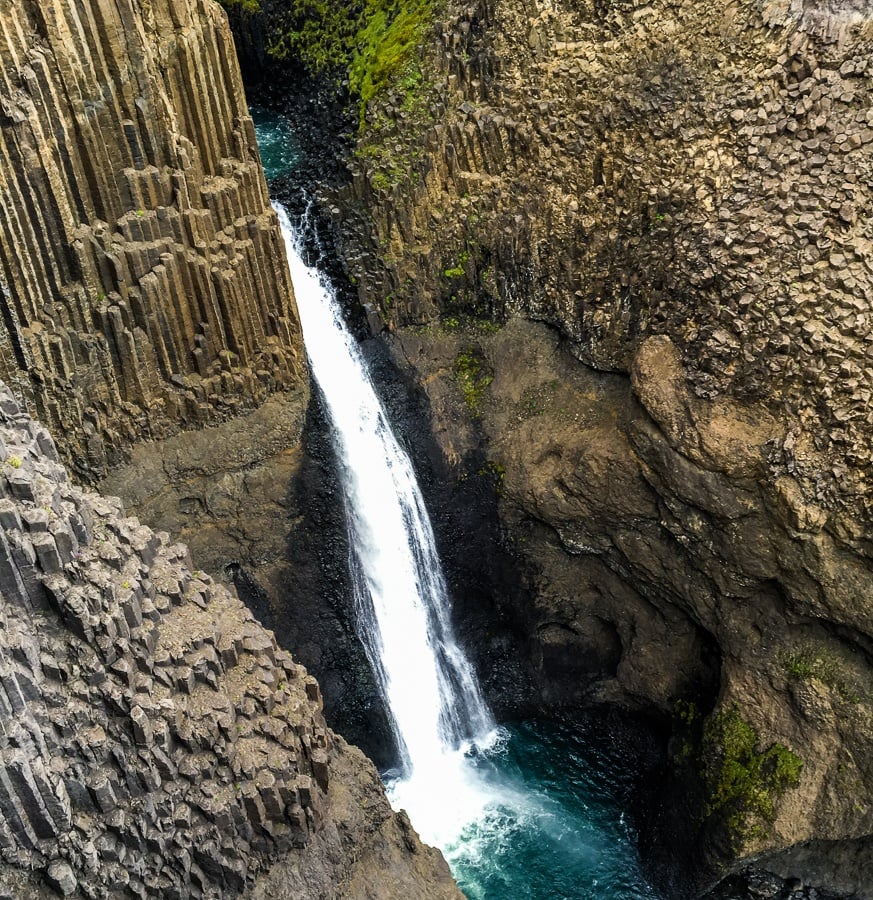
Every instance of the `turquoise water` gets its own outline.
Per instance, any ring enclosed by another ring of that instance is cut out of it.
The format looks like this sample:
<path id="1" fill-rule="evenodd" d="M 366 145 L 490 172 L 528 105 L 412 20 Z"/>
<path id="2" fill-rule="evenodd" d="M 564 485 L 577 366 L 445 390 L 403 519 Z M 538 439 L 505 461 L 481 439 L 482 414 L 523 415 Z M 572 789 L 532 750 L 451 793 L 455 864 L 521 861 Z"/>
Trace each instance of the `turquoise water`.
<path id="1" fill-rule="evenodd" d="M 658 897 L 642 877 L 634 833 L 623 808 L 633 787 L 626 766 L 616 754 L 589 740 L 579 728 L 548 723 L 527 723 L 499 728 L 499 740 L 487 751 L 468 758 L 446 759 L 442 774 L 410 784 L 388 782 L 390 796 L 411 811 L 412 822 L 425 839 L 442 848 L 465 895 L 472 900 L 653 900 Z M 268 181 L 289 173 L 300 159 L 299 147 L 287 120 L 259 108 L 252 109 L 262 160 Z"/>
<path id="2" fill-rule="evenodd" d="M 289 173 L 296 167 L 301 155 L 299 145 L 290 124 L 286 118 L 256 105 L 252 104 L 249 109 L 254 123 L 263 167 L 268 181 Z"/>
<path id="3" fill-rule="evenodd" d="M 548 723 L 525 723 L 504 728 L 504 737 L 496 749 L 473 763 L 481 777 L 503 801 L 487 807 L 481 817 L 463 830 L 459 841 L 443 848 L 461 888 L 470 900 L 557 900 L 562 897 L 583 900 L 649 900 L 659 897 L 642 876 L 634 831 L 622 807 L 632 786 L 625 764 L 590 743 L 579 729 Z"/>

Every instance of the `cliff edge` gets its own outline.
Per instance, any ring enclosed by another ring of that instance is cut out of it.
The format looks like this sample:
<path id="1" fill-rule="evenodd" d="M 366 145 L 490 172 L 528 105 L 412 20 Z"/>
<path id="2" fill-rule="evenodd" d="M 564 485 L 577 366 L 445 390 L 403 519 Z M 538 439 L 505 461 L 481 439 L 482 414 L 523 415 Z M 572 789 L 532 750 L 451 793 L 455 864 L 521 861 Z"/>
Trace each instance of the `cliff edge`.
<path id="1" fill-rule="evenodd" d="M 486 481 L 499 508 L 502 545 L 514 555 L 528 593 L 494 597 L 495 620 L 511 622 L 535 682 L 532 704 L 563 715 L 591 707 L 621 708 L 663 724 L 672 773 L 643 828 L 643 843 L 661 884 L 676 895 L 697 894 L 750 861 L 848 896 L 871 897 L 873 844 L 871 745 L 873 651 L 871 517 L 871 205 L 873 21 L 868 4 L 849 2 L 663 2 L 659 0 L 489 0 L 439 7 L 420 54 L 366 109 L 344 188 L 322 188 L 338 251 L 370 322 L 421 399 L 443 454 L 432 467 L 454 490 L 452 509 Z M 469 604 L 463 626 L 486 673 L 499 669 L 500 647 Z"/>

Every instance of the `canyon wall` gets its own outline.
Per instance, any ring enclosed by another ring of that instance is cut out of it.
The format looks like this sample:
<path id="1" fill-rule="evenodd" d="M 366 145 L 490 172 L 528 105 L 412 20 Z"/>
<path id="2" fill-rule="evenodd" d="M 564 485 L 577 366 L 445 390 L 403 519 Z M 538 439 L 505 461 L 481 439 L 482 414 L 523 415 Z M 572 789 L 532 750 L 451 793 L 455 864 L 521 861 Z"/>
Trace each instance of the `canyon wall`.
<path id="1" fill-rule="evenodd" d="M 193 566 L 187 548 L 125 516 L 119 501 L 74 487 L 60 462 L 50 434 L 20 409 L 4 385 L 0 397 L 0 749 L 0 895 L 25 900 L 46 896 L 195 898 L 246 895 L 256 897 L 460 897 L 441 855 L 421 844 L 404 816 L 391 811 L 372 763 L 325 727 L 318 685 L 228 591 Z"/>
<path id="2" fill-rule="evenodd" d="M 256 406 L 276 390 L 304 386 L 302 344 L 279 228 L 269 200 L 226 16 L 212 0 L 118 0 L 99 2 L 17 0 L 0 8 L 0 154 L 5 162 L 0 173 L 0 284 L 4 297 L 0 327 L 0 373 L 18 398 L 57 434 L 60 450 L 79 476 L 94 479 L 121 460 L 130 443 L 219 420 Z"/>
<path id="3" fill-rule="evenodd" d="M 381 333 L 402 372 L 424 397 L 443 456 L 442 475 L 460 486 L 486 476 L 496 487 L 505 539 L 529 587 L 503 615 L 514 618 L 545 710 L 614 706 L 657 719 L 669 729 L 672 776 L 644 834 L 663 885 L 678 893 L 703 890 L 746 859 L 852 896 L 870 897 L 873 883 L 873 746 L 873 641 L 870 519 L 873 262 L 871 207 L 873 23 L 864 3 L 694 3 L 495 0 L 465 5 L 437 24 L 423 54 L 422 80 L 370 103 L 344 190 L 324 192 L 323 206 L 373 332 Z M 484 637 L 480 664 L 494 662 Z"/>
<path id="4" fill-rule="evenodd" d="M 269 200 L 226 16 L 212 0 L 16 0 L 0 5 L 0 200 L 4 208 L 0 234 L 0 447 L 0 898 L 91 897 L 415 898 L 460 897 L 441 854 L 422 845 L 404 814 L 393 814 L 373 764 L 325 726 L 320 688 L 232 592 L 192 565 L 189 549 L 125 516 L 120 501 L 75 487 L 60 460 L 65 459 L 79 480 L 98 480 L 142 448 L 141 481 L 121 480 L 134 494 L 155 466 L 154 492 L 176 477 L 205 481 L 170 498 L 174 526 L 219 510 L 231 527 L 197 532 L 206 563 L 218 570 L 233 557 L 274 554 L 258 542 L 255 525 L 281 544 L 287 525 L 285 495 L 299 462 L 299 445 L 309 394 L 300 333 L 280 230 Z"/>

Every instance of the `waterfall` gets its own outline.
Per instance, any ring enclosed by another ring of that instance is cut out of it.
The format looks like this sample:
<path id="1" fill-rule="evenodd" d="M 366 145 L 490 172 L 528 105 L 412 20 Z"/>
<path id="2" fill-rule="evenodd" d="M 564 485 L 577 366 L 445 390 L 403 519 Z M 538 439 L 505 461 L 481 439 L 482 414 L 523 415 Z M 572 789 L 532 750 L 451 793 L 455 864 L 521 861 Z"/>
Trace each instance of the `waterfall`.
<path id="1" fill-rule="evenodd" d="M 282 228 L 310 366 L 332 424 L 352 550 L 351 564 L 359 634 L 386 704 L 399 749 L 401 776 L 394 787 L 406 806 L 414 806 L 421 790 L 445 792 L 464 775 L 464 753 L 493 742 L 496 726 L 483 699 L 471 664 L 455 641 L 451 625 L 446 584 L 436 549 L 433 532 L 410 460 L 397 441 L 374 390 L 358 346 L 346 328 L 332 288 L 316 269 L 306 265 L 299 252 L 297 238 L 284 207 L 274 202 Z"/>
<path id="2" fill-rule="evenodd" d="M 430 525 L 409 459 L 400 449 L 375 394 L 357 345 L 347 332 L 332 289 L 316 270 L 305 265 L 298 251 L 296 235 L 282 206 L 274 204 L 280 219 L 312 371 L 329 413 L 346 510 L 359 632 L 378 683 L 399 748 L 399 773 L 386 778 L 386 789 L 393 808 L 406 810 L 421 838 L 442 850 L 465 895 L 472 900 L 518 897 L 659 900 L 642 875 L 633 832 L 616 797 L 623 796 L 624 763 L 616 758 L 601 769 L 602 749 L 589 747 L 587 738 L 573 727 L 532 723 L 496 728 L 479 690 L 473 670 L 452 635 L 445 584 Z M 256 124 L 268 177 L 286 174 L 297 153 L 284 118 L 260 112 Z"/>

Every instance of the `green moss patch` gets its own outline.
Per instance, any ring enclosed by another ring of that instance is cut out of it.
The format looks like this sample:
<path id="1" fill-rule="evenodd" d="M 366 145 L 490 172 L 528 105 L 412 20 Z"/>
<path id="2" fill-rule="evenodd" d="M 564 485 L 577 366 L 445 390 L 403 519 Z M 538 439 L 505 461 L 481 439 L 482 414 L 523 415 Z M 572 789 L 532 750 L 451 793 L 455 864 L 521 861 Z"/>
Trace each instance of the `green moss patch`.
<path id="1" fill-rule="evenodd" d="M 368 102 L 391 85 L 401 90 L 404 106 L 409 106 L 423 79 L 413 57 L 434 17 L 433 0 L 291 0 L 262 9 L 259 0 L 219 0 L 225 8 L 250 14 L 265 13 L 267 53 L 275 59 L 295 61 L 312 75 L 324 75 L 340 84 L 347 78 L 350 95 L 359 100 L 362 124 Z"/>
<path id="2" fill-rule="evenodd" d="M 219 4 L 227 10 L 239 10 L 248 15 L 255 15 L 263 12 L 259 0 L 218 0 Z"/>
<path id="3" fill-rule="evenodd" d="M 267 31 L 267 50 L 272 58 L 297 61 L 311 74 L 340 73 L 347 69 L 354 54 L 358 34 L 362 27 L 368 4 L 364 2 L 343 3 L 338 0 L 290 0 L 269 16 Z"/>
<path id="4" fill-rule="evenodd" d="M 460 253 L 456 262 L 444 270 L 443 274 L 445 278 L 449 279 L 465 277 L 466 273 L 465 267 L 470 255 L 466 250 Z"/>
<path id="5" fill-rule="evenodd" d="M 861 702 L 862 698 L 869 697 L 869 693 L 840 662 L 834 655 L 827 650 L 807 645 L 779 653 L 778 660 L 787 677 L 796 681 L 816 679 L 835 691 L 845 701 L 856 704 Z"/>
<path id="6" fill-rule="evenodd" d="M 733 845 L 736 850 L 759 832 L 762 821 L 771 821 L 775 813 L 775 802 L 786 789 L 798 785 L 803 764 L 799 757 L 779 742 L 763 750 L 758 749 L 759 736 L 755 729 L 741 718 L 739 708 L 735 705 L 712 715 L 703 728 L 702 761 L 708 796 L 706 815 L 723 817 Z"/>
<path id="7" fill-rule="evenodd" d="M 422 77 L 416 66 L 407 66 L 414 52 L 422 42 L 427 27 L 432 20 L 433 13 L 431 0 L 392 0 L 368 0 L 349 68 L 349 86 L 353 95 L 360 98 L 362 119 L 368 102 L 388 86 L 397 75 L 403 74 L 404 102 L 409 103 L 408 95 L 415 91 Z"/>
<path id="8" fill-rule="evenodd" d="M 474 348 L 469 348 L 459 353 L 455 361 L 455 373 L 465 401 L 471 412 L 477 418 L 480 414 L 480 405 L 485 391 L 493 380 L 493 375 L 478 350 Z"/>

